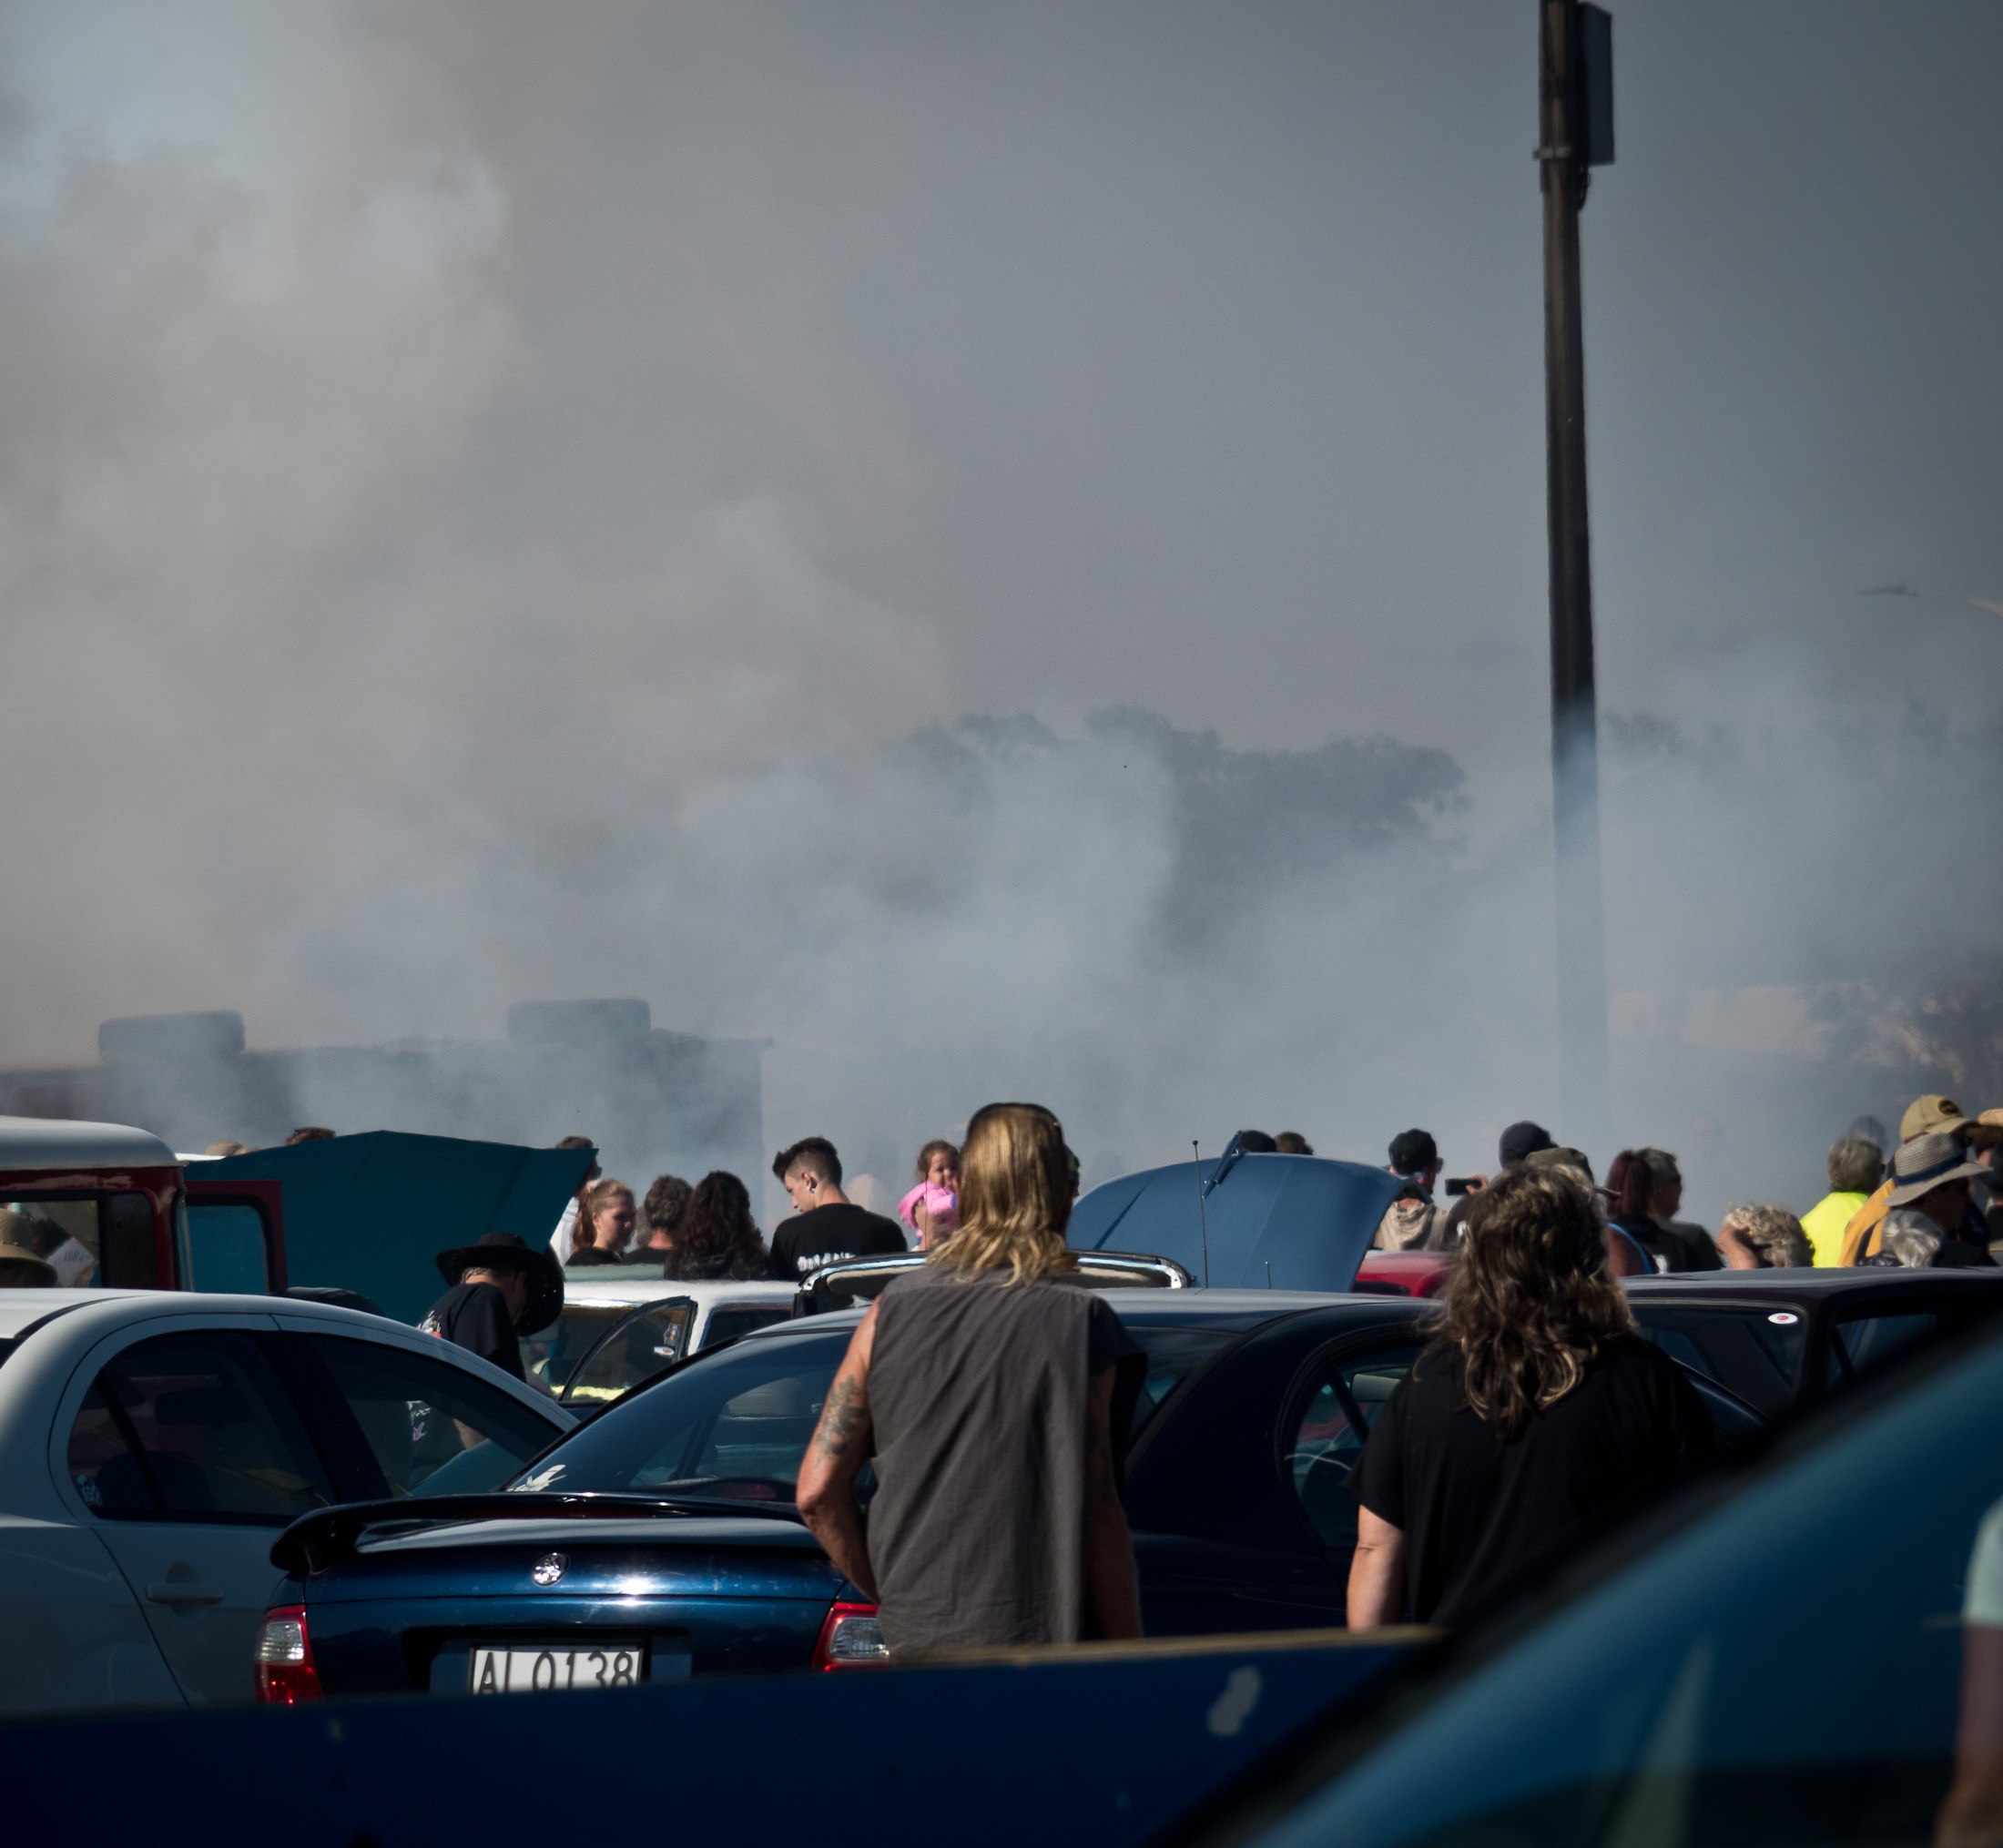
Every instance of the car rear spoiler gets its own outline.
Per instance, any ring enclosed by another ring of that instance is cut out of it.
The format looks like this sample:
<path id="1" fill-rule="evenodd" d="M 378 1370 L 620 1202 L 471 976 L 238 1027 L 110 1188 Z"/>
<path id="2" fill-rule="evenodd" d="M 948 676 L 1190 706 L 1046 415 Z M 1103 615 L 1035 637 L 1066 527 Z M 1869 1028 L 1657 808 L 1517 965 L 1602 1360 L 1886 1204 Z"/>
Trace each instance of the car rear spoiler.
<path id="1" fill-rule="evenodd" d="M 929 1261 L 922 1251 L 839 1260 L 818 1268 L 803 1279 L 794 1306 L 795 1317 L 851 1307 L 874 1298 L 897 1277 L 922 1268 Z M 1093 1289 L 1159 1288 L 1180 1289 L 1193 1287 L 1196 1280 L 1174 1260 L 1145 1254 L 1077 1249 L 1075 1274 L 1081 1283 Z"/>
<path id="2" fill-rule="evenodd" d="M 501 1492 L 490 1494 L 405 1498 L 335 1506 L 303 1516 L 280 1534 L 270 1551 L 271 1563 L 288 1574 L 316 1573 L 354 1555 L 364 1535 L 499 1518 L 631 1518 L 636 1516 L 712 1517 L 723 1514 L 800 1523 L 791 1505 L 625 1495 Z"/>

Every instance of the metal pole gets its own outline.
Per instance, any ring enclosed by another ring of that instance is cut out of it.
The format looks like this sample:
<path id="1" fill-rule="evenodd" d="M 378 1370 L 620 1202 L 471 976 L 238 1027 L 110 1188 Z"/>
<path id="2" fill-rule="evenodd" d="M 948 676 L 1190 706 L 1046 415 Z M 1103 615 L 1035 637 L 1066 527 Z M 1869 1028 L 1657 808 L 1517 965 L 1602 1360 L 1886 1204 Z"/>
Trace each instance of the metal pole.
<path id="1" fill-rule="evenodd" d="M 1588 183 L 1579 0 L 1540 0 L 1540 161 L 1543 202 L 1546 407 L 1558 993 L 1561 1061 L 1561 1139 L 1601 1151 L 1612 1130 L 1596 754 L 1595 682 L 1586 462 L 1579 218 Z"/>

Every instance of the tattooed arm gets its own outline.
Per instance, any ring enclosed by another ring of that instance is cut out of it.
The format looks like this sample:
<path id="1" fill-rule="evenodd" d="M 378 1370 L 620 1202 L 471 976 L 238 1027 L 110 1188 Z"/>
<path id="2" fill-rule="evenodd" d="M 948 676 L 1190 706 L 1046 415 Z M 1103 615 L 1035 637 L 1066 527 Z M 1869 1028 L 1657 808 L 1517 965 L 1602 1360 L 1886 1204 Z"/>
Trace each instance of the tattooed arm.
<path id="1" fill-rule="evenodd" d="M 1088 1548 L 1088 1592 L 1099 1635 L 1107 1639 L 1138 1638 L 1142 1633 L 1134 1562 L 1130 1534 L 1115 1481 L 1111 1437 L 1111 1401 L 1116 1369 L 1108 1365 L 1090 1383 L 1090 1432 L 1087 1464 Z"/>
<path id="2" fill-rule="evenodd" d="M 859 1510 L 852 1493 L 853 1481 L 871 1453 L 872 1428 L 866 1386 L 878 1311 L 873 1304 L 858 1327 L 829 1393 L 819 1422 L 799 1469 L 795 1499 L 801 1516 L 837 1567 L 872 1601 L 879 1598 Z"/>

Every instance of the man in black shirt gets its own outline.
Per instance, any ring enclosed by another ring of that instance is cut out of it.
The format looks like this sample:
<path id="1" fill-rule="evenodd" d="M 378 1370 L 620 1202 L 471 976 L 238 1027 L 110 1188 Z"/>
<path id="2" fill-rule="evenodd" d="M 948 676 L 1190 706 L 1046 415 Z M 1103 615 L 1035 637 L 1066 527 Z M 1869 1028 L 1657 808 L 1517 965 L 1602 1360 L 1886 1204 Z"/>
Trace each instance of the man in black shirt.
<path id="1" fill-rule="evenodd" d="M 531 1250 L 518 1235 L 487 1233 L 473 1246 L 454 1248 L 436 1254 L 437 1267 L 451 1287 L 432 1307 L 418 1328 L 468 1349 L 518 1378 L 525 1380 L 517 1336 L 548 1326 L 561 1310 L 564 1292 L 563 1272 L 550 1253 Z"/>
<path id="2" fill-rule="evenodd" d="M 903 1253 L 908 1249 L 900 1226 L 849 1201 L 841 1189 L 842 1168 L 835 1146 L 824 1137 L 808 1137 L 777 1154 L 772 1168 L 791 1199 L 797 1213 L 776 1227 L 770 1241 L 770 1274 L 776 1279 L 796 1283 L 816 1268 L 844 1258 Z"/>

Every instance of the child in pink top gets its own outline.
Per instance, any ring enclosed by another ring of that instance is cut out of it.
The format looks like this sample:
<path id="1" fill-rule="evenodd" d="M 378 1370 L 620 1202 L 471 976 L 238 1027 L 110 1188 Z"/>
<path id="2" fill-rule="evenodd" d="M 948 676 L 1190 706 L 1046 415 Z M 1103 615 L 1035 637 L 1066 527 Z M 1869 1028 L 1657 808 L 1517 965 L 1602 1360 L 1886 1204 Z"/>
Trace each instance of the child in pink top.
<path id="1" fill-rule="evenodd" d="M 957 1225 L 960 1152 L 955 1145 L 944 1140 L 930 1141 L 919 1152 L 915 1169 L 917 1183 L 900 1203 L 899 1217 L 917 1236 L 917 1248 L 925 1249 L 933 1232 L 942 1233 Z"/>

